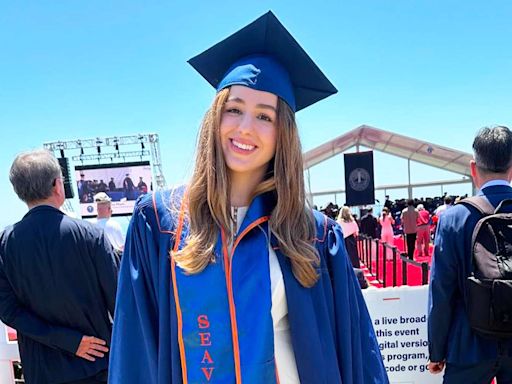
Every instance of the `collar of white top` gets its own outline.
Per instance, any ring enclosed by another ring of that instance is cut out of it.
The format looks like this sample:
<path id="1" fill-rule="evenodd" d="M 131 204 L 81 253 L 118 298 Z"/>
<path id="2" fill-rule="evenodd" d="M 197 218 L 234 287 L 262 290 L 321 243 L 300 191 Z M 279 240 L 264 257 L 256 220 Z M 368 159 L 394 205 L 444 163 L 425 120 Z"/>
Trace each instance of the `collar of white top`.
<path id="1" fill-rule="evenodd" d="M 232 206 L 231 209 L 231 214 L 234 219 L 236 219 L 236 229 L 235 233 L 238 233 L 238 231 L 245 217 L 249 207 L 248 206 L 236 207 Z"/>

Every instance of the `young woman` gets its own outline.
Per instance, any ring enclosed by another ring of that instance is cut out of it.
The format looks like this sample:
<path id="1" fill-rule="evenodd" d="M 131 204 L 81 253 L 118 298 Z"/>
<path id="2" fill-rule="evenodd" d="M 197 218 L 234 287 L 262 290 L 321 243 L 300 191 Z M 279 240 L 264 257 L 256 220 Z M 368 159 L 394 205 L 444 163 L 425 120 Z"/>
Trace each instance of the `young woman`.
<path id="1" fill-rule="evenodd" d="M 203 121 L 199 135 L 194 173 L 188 185 L 142 198 L 136 205 L 128 234 L 121 269 L 111 351 L 109 383 L 139 383 L 234 383 L 238 384 L 309 383 L 388 383 L 369 315 L 345 251 L 342 232 L 336 223 L 306 207 L 301 150 L 295 118 L 296 111 L 326 96 L 310 98 L 311 82 L 318 84 L 327 79 L 314 73 L 302 92 L 296 81 L 313 70 L 295 71 L 304 59 L 296 60 L 304 53 L 271 12 L 203 54 L 208 56 L 190 62 L 217 88 L 217 94 Z M 232 62 L 219 66 L 218 73 L 210 72 L 217 61 L 227 58 Z M 263 41 L 264 47 L 255 47 L 257 41 Z M 276 56 L 260 52 L 276 52 Z"/>
<path id="2" fill-rule="evenodd" d="M 418 250 L 418 257 L 429 257 L 430 237 L 430 215 L 429 211 L 425 209 L 423 204 L 418 204 L 417 208 L 418 212 L 417 227 L 417 232 L 416 247 Z"/>
<path id="3" fill-rule="evenodd" d="M 395 245 L 394 244 L 394 235 L 393 226 L 395 222 L 390 213 L 388 208 L 384 207 L 378 221 L 381 226 L 381 240 L 391 246 Z M 387 248 L 386 251 L 386 260 L 392 260 L 392 251 Z"/>
<path id="4" fill-rule="evenodd" d="M 359 228 L 357 223 L 353 217 L 348 206 L 343 206 L 338 216 L 337 221 L 340 226 L 341 226 L 343 233 L 345 245 L 349 257 L 353 267 L 356 268 L 360 268 L 360 264 L 357 246 L 357 237 L 359 232 Z"/>

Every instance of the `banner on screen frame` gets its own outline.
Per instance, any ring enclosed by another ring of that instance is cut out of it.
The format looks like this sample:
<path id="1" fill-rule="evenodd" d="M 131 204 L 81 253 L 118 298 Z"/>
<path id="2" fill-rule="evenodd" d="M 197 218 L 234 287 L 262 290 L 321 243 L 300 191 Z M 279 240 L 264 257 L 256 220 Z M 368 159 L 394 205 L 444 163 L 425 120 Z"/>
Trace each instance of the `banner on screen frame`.
<path id="1" fill-rule="evenodd" d="M 374 172 L 373 161 L 373 151 L 369 151 L 365 152 L 361 152 L 344 154 L 345 181 L 346 199 L 346 205 L 348 206 L 371 205 L 375 203 Z"/>

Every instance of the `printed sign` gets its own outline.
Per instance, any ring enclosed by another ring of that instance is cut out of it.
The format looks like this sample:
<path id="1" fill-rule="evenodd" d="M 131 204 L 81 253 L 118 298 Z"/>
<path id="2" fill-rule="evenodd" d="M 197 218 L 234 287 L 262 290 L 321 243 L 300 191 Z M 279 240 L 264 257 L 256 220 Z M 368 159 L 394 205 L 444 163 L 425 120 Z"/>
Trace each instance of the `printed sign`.
<path id="1" fill-rule="evenodd" d="M 406 286 L 397 288 L 375 289 L 367 289 L 363 292 L 372 320 L 386 368 L 391 384 L 435 384 L 442 383 L 442 374 L 433 375 L 428 372 L 427 367 L 428 354 L 427 319 L 428 285 L 413 287 Z"/>

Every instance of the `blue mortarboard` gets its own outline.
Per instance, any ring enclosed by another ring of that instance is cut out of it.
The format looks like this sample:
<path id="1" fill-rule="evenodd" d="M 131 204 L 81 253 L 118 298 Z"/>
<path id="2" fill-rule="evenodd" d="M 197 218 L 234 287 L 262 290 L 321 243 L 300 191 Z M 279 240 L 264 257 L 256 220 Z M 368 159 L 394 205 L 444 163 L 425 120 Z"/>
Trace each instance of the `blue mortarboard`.
<path id="1" fill-rule="evenodd" d="M 279 21 L 273 13 L 270 11 L 227 38 L 200 54 L 187 61 L 218 91 L 232 85 L 244 85 L 253 89 L 270 92 L 282 98 L 294 111 L 298 111 L 337 92 L 337 90 L 292 36 Z"/>

